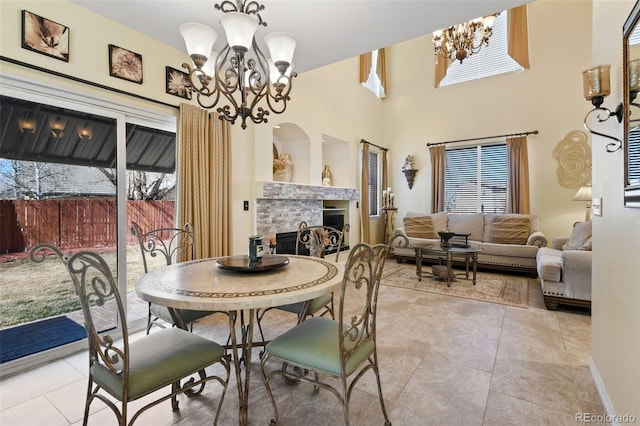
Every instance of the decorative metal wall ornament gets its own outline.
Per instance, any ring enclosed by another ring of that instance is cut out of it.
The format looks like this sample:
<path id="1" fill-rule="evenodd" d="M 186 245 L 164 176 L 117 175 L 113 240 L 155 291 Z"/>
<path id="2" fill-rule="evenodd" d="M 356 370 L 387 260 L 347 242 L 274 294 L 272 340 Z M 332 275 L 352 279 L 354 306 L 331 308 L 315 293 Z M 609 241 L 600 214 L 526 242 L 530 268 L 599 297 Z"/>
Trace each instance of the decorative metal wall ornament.
<path id="1" fill-rule="evenodd" d="M 437 31 L 433 33 L 433 39 L 435 54 L 443 56 L 444 58 L 462 61 L 473 54 L 479 52 L 483 45 L 488 46 L 489 39 L 492 34 L 492 28 L 495 20 L 499 13 L 482 17 Z M 479 43 L 475 45 L 476 36 L 481 34 Z"/>
<path id="2" fill-rule="evenodd" d="M 256 42 L 254 35 L 259 26 L 267 26 L 260 14 L 265 7 L 256 1 L 237 0 L 234 2 L 226 0 L 214 5 L 216 9 L 223 12 L 220 21 L 226 33 L 227 43 L 218 55 L 212 49 L 218 35 L 214 30 L 202 24 L 188 23 L 181 25 L 180 30 L 193 64 L 184 63 L 183 67 L 188 70 L 192 88 L 196 92 L 199 105 L 207 109 L 215 107 L 222 96 L 228 103 L 216 109 L 220 117 L 234 124 L 237 118 L 241 119 L 241 128 L 246 129 L 246 120 L 251 119 L 255 124 L 266 123 L 270 112 L 277 114 L 284 112 L 292 87 L 291 79 L 297 75 L 292 70 L 292 59 L 296 44 L 294 37 L 287 33 L 270 33 L 264 37 L 272 59 L 267 59 Z M 267 106 L 259 106 L 264 98 Z"/>
<path id="3" fill-rule="evenodd" d="M 558 163 L 557 174 L 559 184 L 566 188 L 579 188 L 591 183 L 592 175 L 592 156 L 591 149 L 587 141 L 587 134 L 582 131 L 571 131 L 558 144 L 553 151 L 553 156 Z"/>
<path id="4" fill-rule="evenodd" d="M 402 170 L 407 180 L 408 185 L 410 190 L 412 189 L 417 171 L 415 164 L 413 155 L 408 155 L 406 158 L 405 163 Z"/>

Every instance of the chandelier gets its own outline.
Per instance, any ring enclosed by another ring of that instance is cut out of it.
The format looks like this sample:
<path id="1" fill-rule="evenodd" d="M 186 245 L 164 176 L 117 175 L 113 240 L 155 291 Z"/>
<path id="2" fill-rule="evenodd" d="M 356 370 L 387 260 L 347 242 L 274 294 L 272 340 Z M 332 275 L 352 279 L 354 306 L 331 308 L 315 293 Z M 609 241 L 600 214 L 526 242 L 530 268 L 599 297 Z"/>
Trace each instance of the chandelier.
<path id="1" fill-rule="evenodd" d="M 499 13 L 482 17 L 437 31 L 433 33 L 433 41 L 436 55 L 442 55 L 444 58 L 462 61 L 473 54 L 479 52 L 484 44 L 488 46 L 489 39 L 492 34 L 492 28 L 495 20 Z"/>
<path id="2" fill-rule="evenodd" d="M 197 95 L 198 105 L 207 109 L 215 107 L 222 98 L 226 103 L 216 109 L 220 118 L 234 124 L 237 118 L 241 120 L 241 127 L 245 129 L 248 118 L 257 124 L 266 123 L 270 111 L 276 114 L 284 112 L 292 88 L 291 79 L 297 75 L 292 70 L 292 58 L 297 42 L 291 34 L 278 32 L 268 34 L 263 38 L 272 58 L 267 58 L 257 44 L 254 35 L 259 26 L 267 26 L 260 14 L 265 7 L 256 1 L 237 0 L 233 2 L 229 0 L 225 0 L 213 7 L 223 12 L 220 18 L 220 23 L 225 31 L 227 42 L 220 53 L 213 52 L 213 47 L 218 37 L 216 32 L 208 26 L 197 23 L 186 23 L 180 26 L 180 31 L 193 64 L 183 63 L 183 67 L 188 70 L 191 87 Z"/>

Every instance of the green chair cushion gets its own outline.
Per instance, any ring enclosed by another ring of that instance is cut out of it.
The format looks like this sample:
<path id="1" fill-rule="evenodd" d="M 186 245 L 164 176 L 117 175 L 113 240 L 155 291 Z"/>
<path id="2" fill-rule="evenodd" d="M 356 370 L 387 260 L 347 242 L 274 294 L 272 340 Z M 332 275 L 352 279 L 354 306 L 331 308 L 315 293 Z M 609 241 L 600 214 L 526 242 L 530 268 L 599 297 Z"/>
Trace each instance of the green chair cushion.
<path id="1" fill-rule="evenodd" d="M 220 360 L 224 353 L 224 349 L 217 343 L 181 329 L 175 328 L 167 328 L 150 334 L 129 344 L 130 375 L 129 380 L 129 400 L 134 400 L 204 368 Z M 116 375 L 103 365 L 96 363 L 91 367 L 91 373 L 95 381 L 112 395 L 121 401 L 123 397 L 123 379 L 121 375 Z"/>
<path id="2" fill-rule="evenodd" d="M 320 296 L 311 300 L 308 313 L 312 315 L 321 310 L 325 306 L 331 302 L 333 295 L 330 293 L 325 295 Z M 304 302 L 299 302 L 291 304 L 279 306 L 276 308 L 278 309 L 297 314 L 302 310 Z"/>
<path id="3" fill-rule="evenodd" d="M 270 356 L 291 364 L 337 376 L 341 375 L 339 340 L 340 336 L 338 332 L 339 322 L 325 317 L 315 317 L 307 320 L 274 339 L 266 345 L 265 350 Z M 345 362 L 345 371 L 348 376 L 374 351 L 374 340 L 368 340 L 352 354 Z"/>

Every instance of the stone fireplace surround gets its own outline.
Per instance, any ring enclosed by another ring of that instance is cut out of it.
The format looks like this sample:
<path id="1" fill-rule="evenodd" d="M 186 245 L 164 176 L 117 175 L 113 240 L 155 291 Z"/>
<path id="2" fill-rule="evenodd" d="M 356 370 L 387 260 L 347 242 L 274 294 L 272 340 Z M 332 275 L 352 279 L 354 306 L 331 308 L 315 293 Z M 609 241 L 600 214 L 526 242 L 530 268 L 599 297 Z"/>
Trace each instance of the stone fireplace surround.
<path id="1" fill-rule="evenodd" d="M 258 183 L 256 194 L 256 232 L 266 238 L 270 234 L 296 232 L 301 221 L 306 221 L 310 226 L 323 224 L 323 210 L 325 201 L 356 201 L 360 199 L 360 191 L 357 189 L 278 182 L 269 182 L 265 181 Z M 349 211 L 348 207 L 344 211 L 346 221 L 348 224 Z"/>

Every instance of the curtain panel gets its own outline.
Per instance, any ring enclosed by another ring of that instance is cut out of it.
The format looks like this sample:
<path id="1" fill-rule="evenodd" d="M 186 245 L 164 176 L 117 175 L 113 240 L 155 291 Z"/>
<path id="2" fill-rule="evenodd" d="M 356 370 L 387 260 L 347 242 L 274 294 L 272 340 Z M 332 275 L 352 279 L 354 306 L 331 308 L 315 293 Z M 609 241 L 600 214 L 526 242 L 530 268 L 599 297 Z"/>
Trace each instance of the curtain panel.
<path id="1" fill-rule="evenodd" d="M 229 123 L 197 106 L 181 103 L 178 130 L 178 200 L 177 223 L 182 224 L 189 222 L 194 226 L 197 259 L 230 255 L 232 238 L 231 191 L 231 150 L 229 128 Z"/>
<path id="2" fill-rule="evenodd" d="M 530 214 L 529 174 L 527 140 L 525 135 L 520 137 L 509 138 L 506 140 L 507 150 L 507 213 L 515 213 Z"/>
<path id="3" fill-rule="evenodd" d="M 360 59 L 359 82 L 363 83 L 367 81 L 372 64 L 372 53 L 368 51 L 368 53 L 360 55 Z"/>
<path id="4" fill-rule="evenodd" d="M 361 220 L 362 235 L 361 236 L 361 242 L 370 243 L 370 229 L 368 189 L 369 180 L 368 169 L 369 145 L 364 142 L 362 152 L 362 164 L 361 187 L 361 198 L 360 202 Z"/>
<path id="5" fill-rule="evenodd" d="M 445 205 L 444 201 L 445 197 L 445 181 L 446 159 L 446 145 L 437 145 L 429 147 L 431 163 L 431 187 L 432 191 L 431 212 L 435 213 L 444 211 Z"/>

